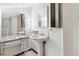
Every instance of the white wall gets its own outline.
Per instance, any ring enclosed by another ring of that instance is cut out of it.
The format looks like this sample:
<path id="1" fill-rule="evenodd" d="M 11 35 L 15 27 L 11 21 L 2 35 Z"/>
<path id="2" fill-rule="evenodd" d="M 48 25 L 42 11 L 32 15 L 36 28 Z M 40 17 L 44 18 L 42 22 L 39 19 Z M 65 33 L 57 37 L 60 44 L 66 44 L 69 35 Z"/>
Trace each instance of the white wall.
<path id="1" fill-rule="evenodd" d="M 1 28 L 2 22 L 1 24 L 2 20 L 1 17 L 2 19 L 1 14 L 1 8 L 0 11 L 0 38 L 2 33 L 1 32 Z"/>
<path id="2" fill-rule="evenodd" d="M 73 27 L 74 27 L 73 32 L 74 37 L 73 38 L 73 55 L 79 56 L 79 7 L 78 9 L 79 5 L 77 2 L 76 4 L 72 4 L 73 8 L 73 16 L 74 14 L 73 19 L 74 19 L 73 22 L 74 22 Z"/>
<path id="3" fill-rule="evenodd" d="M 77 4 L 71 3 L 73 4 L 68 3 L 70 4 L 63 4 L 63 22 L 64 26 L 63 24 L 64 30 L 64 35 L 63 33 L 64 37 L 64 55 L 69 55 L 67 56 L 71 55 L 74 55 L 79 56 L 79 10 L 78 6 L 79 8 L 79 4 L 75 3 Z"/>
<path id="4" fill-rule="evenodd" d="M 45 52 L 46 56 L 63 56 L 63 28 L 52 28 L 52 32 L 50 29 L 49 34 L 49 38 L 46 43 L 46 47 L 45 50 L 46 54 Z"/>
<path id="5" fill-rule="evenodd" d="M 74 17 L 73 12 L 73 8 L 72 4 L 63 4 L 63 29 L 64 33 L 63 31 L 64 35 L 63 33 L 64 37 L 64 55 L 73 55 L 73 15 Z"/>

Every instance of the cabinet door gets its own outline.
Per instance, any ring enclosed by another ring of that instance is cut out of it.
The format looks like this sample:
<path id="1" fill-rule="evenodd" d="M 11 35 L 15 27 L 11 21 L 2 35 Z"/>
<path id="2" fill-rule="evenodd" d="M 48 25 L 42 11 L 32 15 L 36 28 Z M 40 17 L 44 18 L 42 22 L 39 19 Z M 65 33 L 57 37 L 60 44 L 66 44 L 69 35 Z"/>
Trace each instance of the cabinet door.
<path id="1" fill-rule="evenodd" d="M 22 44 L 21 40 L 19 40 L 15 41 L 5 42 L 3 46 L 3 55 L 7 56 L 11 56 L 16 55 L 22 52 L 22 48 L 21 50 L 22 46 Z"/>

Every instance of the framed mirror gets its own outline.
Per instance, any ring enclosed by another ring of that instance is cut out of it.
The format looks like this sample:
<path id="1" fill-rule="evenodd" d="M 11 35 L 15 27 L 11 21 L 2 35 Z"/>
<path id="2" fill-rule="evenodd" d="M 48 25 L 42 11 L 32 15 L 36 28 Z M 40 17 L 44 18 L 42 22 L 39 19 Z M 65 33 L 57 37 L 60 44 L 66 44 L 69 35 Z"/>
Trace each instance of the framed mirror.
<path id="1" fill-rule="evenodd" d="M 25 25 L 24 20 L 25 20 L 24 16 L 25 15 L 17 10 L 21 10 L 17 8 L 3 8 L 2 11 L 2 36 L 8 36 L 15 35 L 24 34 Z"/>

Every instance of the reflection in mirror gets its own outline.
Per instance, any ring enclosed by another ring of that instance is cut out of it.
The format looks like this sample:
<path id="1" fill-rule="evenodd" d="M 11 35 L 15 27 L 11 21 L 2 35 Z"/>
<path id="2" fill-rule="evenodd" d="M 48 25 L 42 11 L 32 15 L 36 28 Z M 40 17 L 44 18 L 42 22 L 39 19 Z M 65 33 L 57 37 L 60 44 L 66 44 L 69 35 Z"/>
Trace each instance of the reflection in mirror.
<path id="1" fill-rule="evenodd" d="M 24 21 L 25 19 L 24 18 L 24 14 L 20 13 L 18 13 L 15 11 L 14 10 L 16 9 L 10 9 L 6 10 L 8 9 L 3 9 L 2 12 L 2 36 L 8 36 L 13 35 L 24 34 L 25 25 Z"/>
<path id="2" fill-rule="evenodd" d="M 48 27 L 48 20 L 47 16 L 48 10 L 46 5 L 45 7 L 40 9 L 38 13 L 38 27 Z"/>

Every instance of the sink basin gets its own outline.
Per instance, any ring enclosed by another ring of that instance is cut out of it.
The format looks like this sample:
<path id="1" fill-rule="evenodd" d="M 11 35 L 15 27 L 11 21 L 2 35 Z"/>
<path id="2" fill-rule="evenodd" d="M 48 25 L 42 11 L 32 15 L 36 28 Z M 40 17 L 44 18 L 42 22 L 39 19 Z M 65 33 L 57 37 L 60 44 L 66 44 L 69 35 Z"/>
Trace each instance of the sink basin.
<path id="1" fill-rule="evenodd" d="M 37 34 L 33 34 L 32 36 L 31 34 L 31 38 L 38 41 L 46 41 L 48 36 L 44 35 Z"/>

